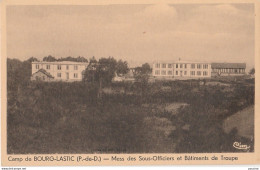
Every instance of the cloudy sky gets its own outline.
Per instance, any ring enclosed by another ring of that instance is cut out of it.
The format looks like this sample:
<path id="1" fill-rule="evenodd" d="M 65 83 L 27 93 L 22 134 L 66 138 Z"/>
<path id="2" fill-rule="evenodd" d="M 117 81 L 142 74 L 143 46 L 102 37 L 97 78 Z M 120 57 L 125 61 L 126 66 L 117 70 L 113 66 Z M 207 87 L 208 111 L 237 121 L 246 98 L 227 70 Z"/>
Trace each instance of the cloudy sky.
<path id="1" fill-rule="evenodd" d="M 11 58 L 27 59 L 32 56 L 36 57 L 40 59 L 48 55 L 52 55 L 56 57 L 76 56 L 84 56 L 88 58 L 95 56 L 96 58 L 112 56 L 118 59 L 123 59 L 128 61 L 132 65 L 159 60 L 183 60 L 198 61 L 221 62 L 246 62 L 249 67 L 253 67 L 254 63 L 254 8 L 253 4 L 164 4 L 139 5 L 100 5 L 94 6 L 90 5 L 78 6 L 9 6 L 7 9 L 7 56 Z"/>

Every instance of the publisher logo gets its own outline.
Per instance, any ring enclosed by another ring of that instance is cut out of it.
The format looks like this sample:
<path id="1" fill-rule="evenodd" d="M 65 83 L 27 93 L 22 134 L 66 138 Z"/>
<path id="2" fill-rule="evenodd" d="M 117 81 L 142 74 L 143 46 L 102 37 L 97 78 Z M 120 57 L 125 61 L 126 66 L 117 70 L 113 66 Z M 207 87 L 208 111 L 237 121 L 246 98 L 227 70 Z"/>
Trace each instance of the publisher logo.
<path id="1" fill-rule="evenodd" d="M 246 150 L 250 149 L 250 146 L 246 145 L 242 145 L 241 142 L 234 142 L 233 145 L 234 148 L 242 150 Z"/>

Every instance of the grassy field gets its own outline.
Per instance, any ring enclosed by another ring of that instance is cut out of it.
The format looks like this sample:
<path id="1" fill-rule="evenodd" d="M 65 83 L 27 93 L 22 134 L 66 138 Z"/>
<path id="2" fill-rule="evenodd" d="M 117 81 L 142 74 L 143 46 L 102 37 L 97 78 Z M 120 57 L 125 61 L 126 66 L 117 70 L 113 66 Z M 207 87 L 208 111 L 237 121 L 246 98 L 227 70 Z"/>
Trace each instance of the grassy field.
<path id="1" fill-rule="evenodd" d="M 230 133 L 234 128 L 237 129 L 238 133 L 238 135 L 249 139 L 253 139 L 254 137 L 254 105 L 252 105 L 240 111 L 229 117 L 224 120 L 223 126 L 224 130 L 226 133 Z"/>

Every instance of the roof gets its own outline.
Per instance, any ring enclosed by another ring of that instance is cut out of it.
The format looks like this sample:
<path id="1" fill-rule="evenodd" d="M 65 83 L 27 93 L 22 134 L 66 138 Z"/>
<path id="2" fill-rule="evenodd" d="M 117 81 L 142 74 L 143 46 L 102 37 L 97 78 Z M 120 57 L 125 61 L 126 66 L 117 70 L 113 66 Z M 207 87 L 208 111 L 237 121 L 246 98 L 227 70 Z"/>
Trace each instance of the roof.
<path id="1" fill-rule="evenodd" d="M 159 61 L 155 61 L 152 63 L 156 64 L 156 63 L 171 64 L 194 64 L 192 63 L 197 64 L 210 64 L 210 62 L 200 61 L 191 61 L 177 60 L 163 60 Z"/>
<path id="2" fill-rule="evenodd" d="M 45 61 L 41 61 L 39 62 L 32 62 L 32 64 L 56 64 L 63 65 L 61 64 L 69 65 L 67 64 L 78 65 L 87 65 L 90 63 L 86 62 L 81 62 L 67 61 L 59 61 L 49 62 Z"/>
<path id="3" fill-rule="evenodd" d="M 211 68 L 215 69 L 218 68 L 216 69 L 229 68 L 246 68 L 246 63 L 212 63 L 211 66 Z"/>
<path id="4" fill-rule="evenodd" d="M 40 72 L 46 75 L 51 78 L 55 78 L 53 76 L 44 69 L 41 69 L 39 70 L 33 74 L 33 75 L 39 72 Z"/>

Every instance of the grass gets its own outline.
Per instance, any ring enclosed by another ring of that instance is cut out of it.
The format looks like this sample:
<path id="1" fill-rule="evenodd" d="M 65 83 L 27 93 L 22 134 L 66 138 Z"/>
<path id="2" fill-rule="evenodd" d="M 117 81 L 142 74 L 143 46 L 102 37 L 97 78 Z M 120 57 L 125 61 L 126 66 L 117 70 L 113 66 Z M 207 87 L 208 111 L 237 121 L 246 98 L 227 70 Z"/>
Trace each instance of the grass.
<path id="1" fill-rule="evenodd" d="M 197 80 L 175 81 L 168 81 L 149 83 L 141 88 L 142 84 L 134 83 L 115 83 L 106 87 L 101 98 L 97 98 L 98 86 L 94 84 L 86 84 L 81 82 L 67 83 L 55 82 L 51 83 L 37 82 L 29 82 L 21 84 L 12 84 L 8 90 L 8 106 L 7 149 L 9 154 L 48 153 L 153 153 L 173 153 L 178 152 L 182 153 L 203 152 L 235 152 L 232 147 L 234 140 L 241 135 L 240 131 L 233 133 L 224 131 L 222 124 L 224 120 L 238 112 L 254 104 L 254 82 L 246 79 L 234 80 L 227 80 L 206 80 L 219 83 L 210 83 L 203 85 Z M 237 117 L 234 122 L 240 121 L 244 123 L 244 117 Z M 253 134 L 250 127 L 247 132 Z"/>

